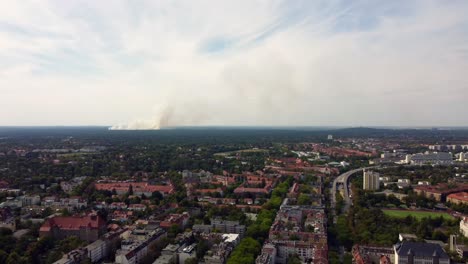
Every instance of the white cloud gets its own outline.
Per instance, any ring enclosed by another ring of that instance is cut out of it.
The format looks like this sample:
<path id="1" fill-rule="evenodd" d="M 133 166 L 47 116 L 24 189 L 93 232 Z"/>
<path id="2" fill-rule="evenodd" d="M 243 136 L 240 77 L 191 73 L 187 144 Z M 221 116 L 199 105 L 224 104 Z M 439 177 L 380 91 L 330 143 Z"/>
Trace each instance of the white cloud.
<path id="1" fill-rule="evenodd" d="M 468 89 L 466 79 L 468 64 L 468 19 L 465 15 L 468 7 L 465 1 L 406 1 L 398 2 L 380 1 L 378 5 L 362 1 L 348 5 L 346 1 L 258 1 L 48 1 L 27 1 L 4 3 L 0 6 L 0 103 L 6 111 L 0 111 L 0 125 L 110 125 L 125 124 L 131 127 L 157 127 L 161 117 L 166 117 L 163 125 L 465 125 L 468 117 L 459 113 L 467 110 Z"/>

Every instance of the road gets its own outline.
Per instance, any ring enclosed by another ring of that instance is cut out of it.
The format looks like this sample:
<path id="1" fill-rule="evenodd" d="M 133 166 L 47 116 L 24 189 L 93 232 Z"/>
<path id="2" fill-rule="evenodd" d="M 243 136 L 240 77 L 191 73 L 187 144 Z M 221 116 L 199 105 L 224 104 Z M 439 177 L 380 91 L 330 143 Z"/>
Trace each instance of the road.
<path id="1" fill-rule="evenodd" d="M 336 205 L 336 195 L 337 189 L 339 184 L 343 186 L 344 200 L 345 204 L 344 208 L 344 212 L 348 212 L 347 211 L 350 207 L 352 202 L 350 197 L 349 196 L 349 187 L 348 185 L 350 176 L 367 168 L 358 168 L 360 169 L 355 169 L 344 173 L 338 176 L 333 182 L 332 189 L 330 193 L 331 206 L 332 212 L 331 212 L 334 216 L 334 222 L 336 223 L 335 209 Z"/>

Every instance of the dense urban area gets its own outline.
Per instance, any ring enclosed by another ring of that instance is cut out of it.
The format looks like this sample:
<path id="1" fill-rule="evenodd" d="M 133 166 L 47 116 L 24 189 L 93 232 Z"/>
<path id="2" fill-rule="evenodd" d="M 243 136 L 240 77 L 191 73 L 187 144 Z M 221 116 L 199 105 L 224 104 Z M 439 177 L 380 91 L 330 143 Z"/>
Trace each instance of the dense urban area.
<path id="1" fill-rule="evenodd" d="M 209 264 L 390 263 L 465 263 L 468 259 L 468 129 L 382 129 L 360 128 L 336 129 L 288 128 L 182 128 L 153 131 L 110 131 L 103 127 L 11 128 L 0 128 L 0 263 L 12 264 L 33 263 L 82 264 L 86 263 Z"/>

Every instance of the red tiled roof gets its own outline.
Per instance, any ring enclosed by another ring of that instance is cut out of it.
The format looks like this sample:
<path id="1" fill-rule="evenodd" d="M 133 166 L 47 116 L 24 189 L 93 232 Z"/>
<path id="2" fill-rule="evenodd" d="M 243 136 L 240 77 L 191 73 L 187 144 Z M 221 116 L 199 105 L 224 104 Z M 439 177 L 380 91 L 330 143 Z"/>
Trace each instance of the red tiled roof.
<path id="1" fill-rule="evenodd" d="M 459 193 L 454 193 L 447 196 L 448 199 L 454 199 L 462 201 L 468 202 L 468 192 L 457 192 Z"/>
<path id="2" fill-rule="evenodd" d="M 43 232 L 49 232 L 52 227 L 57 227 L 63 230 L 78 230 L 81 228 L 85 228 L 98 229 L 107 224 L 105 222 L 100 216 L 94 215 L 83 216 L 71 216 L 67 217 L 61 216 L 57 216 L 46 220 L 44 224 L 41 226 L 40 231 Z"/>
<path id="3" fill-rule="evenodd" d="M 195 191 L 198 193 L 222 193 L 222 189 L 218 188 L 214 189 L 199 189 Z"/>
<path id="4" fill-rule="evenodd" d="M 111 191 L 114 189 L 120 191 L 128 191 L 130 187 L 131 184 L 132 187 L 134 192 L 155 192 L 157 191 L 166 194 L 170 194 L 174 192 L 174 188 L 172 184 L 166 185 L 150 185 L 146 182 L 117 182 L 113 183 L 96 183 L 94 187 L 98 190 L 106 190 Z"/>
<path id="5" fill-rule="evenodd" d="M 444 183 L 439 183 L 441 184 L 431 186 L 423 185 L 419 185 L 414 187 L 415 190 L 417 190 L 425 192 L 443 194 L 453 193 L 457 192 L 468 191 L 468 184 L 460 184 L 453 188 L 449 188 L 448 184 Z"/>
<path id="6" fill-rule="evenodd" d="M 241 186 L 234 190 L 234 193 L 238 194 L 239 193 L 265 193 L 265 194 L 269 193 L 269 189 L 265 188 L 248 188 Z"/>

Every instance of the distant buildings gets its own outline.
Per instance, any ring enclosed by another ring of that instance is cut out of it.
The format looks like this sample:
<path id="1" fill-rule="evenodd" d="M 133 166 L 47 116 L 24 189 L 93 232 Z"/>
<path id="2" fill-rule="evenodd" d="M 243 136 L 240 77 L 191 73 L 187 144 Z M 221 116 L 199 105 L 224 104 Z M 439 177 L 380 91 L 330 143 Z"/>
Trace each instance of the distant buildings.
<path id="1" fill-rule="evenodd" d="M 106 221 L 99 216 L 95 214 L 91 214 L 86 216 L 71 216 L 67 217 L 61 216 L 57 216 L 47 219 L 41 227 L 39 231 L 41 237 L 47 236 L 51 236 L 56 239 L 63 239 L 69 236 L 76 236 L 82 240 L 90 242 L 96 241 L 101 235 L 105 233 L 106 229 Z"/>
<path id="2" fill-rule="evenodd" d="M 468 237 L 468 217 L 463 217 L 461 221 L 460 222 L 460 229 L 459 229 L 461 234 L 462 234 L 466 237 Z"/>
<path id="3" fill-rule="evenodd" d="M 452 194 L 453 193 L 464 192 L 468 191 L 468 184 L 461 184 L 454 186 L 448 186 L 450 185 L 443 183 L 439 183 L 441 184 L 431 186 L 429 185 L 420 185 L 416 186 L 413 188 L 415 192 L 419 195 L 423 195 L 428 198 L 433 198 L 437 201 L 445 202 L 448 195 Z"/>
<path id="4" fill-rule="evenodd" d="M 52 264 L 77 264 L 81 263 L 86 260 L 87 256 L 87 252 L 86 249 L 82 248 L 78 248 L 78 249 L 73 250 L 63 255 L 63 257 Z"/>
<path id="5" fill-rule="evenodd" d="M 76 197 L 64 198 L 59 198 L 54 196 L 50 196 L 48 197 L 44 197 L 42 200 L 41 205 L 44 207 L 49 207 L 53 209 L 66 209 L 70 211 L 73 211 L 77 209 L 82 209 L 88 206 L 86 201 L 80 197 L 74 196 Z"/>
<path id="6" fill-rule="evenodd" d="M 303 263 L 328 263 L 328 253 L 326 223 L 326 217 L 323 209 L 319 209 L 306 206 L 293 206 L 283 204 L 280 209 L 270 230 L 268 241 L 264 246 L 261 253 L 256 260 L 256 264 L 272 264 L 279 263 L 283 264 L 287 263 L 291 255 L 297 255 Z"/>
<path id="7" fill-rule="evenodd" d="M 174 186 L 170 183 L 167 185 L 152 185 L 147 182 L 111 182 L 109 183 L 96 183 L 95 186 L 96 190 L 101 190 L 114 191 L 120 195 L 127 193 L 132 189 L 134 195 L 140 196 L 143 194 L 149 198 L 153 192 L 158 192 L 165 196 L 171 194 L 175 192 Z"/>
<path id="8" fill-rule="evenodd" d="M 365 170 L 364 172 L 363 179 L 363 189 L 366 190 L 370 190 L 374 191 L 379 189 L 380 187 L 379 173 Z"/>
<path id="9" fill-rule="evenodd" d="M 53 264 L 79 264 L 88 259 L 93 263 L 97 263 L 103 260 L 108 257 L 115 252 L 116 248 L 120 245 L 120 235 L 126 230 L 122 229 L 119 229 L 105 234 L 102 238 L 90 244 L 85 247 L 78 248 L 71 251 L 63 255 L 64 256 Z"/>
<path id="10" fill-rule="evenodd" d="M 30 196 L 26 195 L 21 197 L 22 202 L 22 206 L 29 206 L 36 205 L 40 204 L 41 200 L 39 195 L 34 195 Z"/>
<path id="11" fill-rule="evenodd" d="M 244 183 L 242 184 L 234 190 L 235 195 L 236 194 L 243 194 L 262 195 L 266 195 L 270 193 L 272 190 L 274 181 L 275 180 L 270 178 L 252 175 L 246 175 L 248 176 L 244 176 Z"/>
<path id="12" fill-rule="evenodd" d="M 239 234 L 241 238 L 244 236 L 246 229 L 245 225 L 241 225 L 240 226 L 239 221 L 228 221 L 220 219 L 214 218 L 213 218 L 210 225 L 194 225 L 192 229 L 193 231 L 203 233 L 210 233 L 214 231 L 221 232 L 219 233 L 224 233 Z"/>
<path id="13" fill-rule="evenodd" d="M 412 242 L 404 241 L 399 243 L 394 246 L 395 264 L 414 264 L 418 263 L 431 264 L 450 264 L 450 259 L 447 254 L 439 244 L 426 243 L 418 242 Z"/>
<path id="14" fill-rule="evenodd" d="M 133 236 L 127 239 L 123 240 L 121 244 L 121 248 L 116 252 L 115 259 L 115 263 L 120 264 L 136 264 L 141 263 L 148 254 L 151 246 L 161 239 L 166 237 L 166 233 L 163 229 L 159 229 L 146 233 L 142 236 L 139 235 L 134 237 Z"/>
<path id="15" fill-rule="evenodd" d="M 171 264 L 176 263 L 178 258 L 177 255 L 178 250 L 180 247 L 179 245 L 175 244 L 169 244 L 162 250 L 161 255 L 160 257 L 153 262 L 153 264 Z"/>
<path id="16" fill-rule="evenodd" d="M 121 242 L 120 236 L 126 229 L 117 229 L 119 230 L 112 231 L 105 234 L 98 240 L 86 246 L 87 254 L 92 263 L 95 263 L 104 259 L 108 257 L 111 253 L 115 252 L 116 248 L 120 245 L 120 240 Z"/>
<path id="17" fill-rule="evenodd" d="M 468 153 L 459 152 L 461 153 L 458 154 L 458 161 L 463 162 L 468 161 Z"/>
<path id="18" fill-rule="evenodd" d="M 73 189 L 82 184 L 85 179 L 88 178 L 85 176 L 81 176 L 83 177 L 75 177 L 69 181 L 61 181 L 60 184 L 61 189 L 65 192 L 69 194 L 73 191 Z"/>
<path id="19" fill-rule="evenodd" d="M 386 264 L 390 264 L 393 262 L 394 254 L 393 248 L 379 247 L 367 246 L 363 246 L 356 244 L 352 248 L 351 252 L 354 260 L 353 263 L 358 264 L 368 264 L 375 263 Z"/>
<path id="20" fill-rule="evenodd" d="M 428 165 L 426 164 L 435 165 L 449 165 L 453 164 L 453 157 L 451 153 L 445 152 L 435 152 L 433 153 L 421 153 L 410 155 L 406 155 L 406 162 L 407 164 L 418 165 Z"/>
<path id="21" fill-rule="evenodd" d="M 468 145 L 429 145 L 428 148 L 429 150 L 438 151 L 455 151 L 464 150 L 468 150 Z"/>
<path id="22" fill-rule="evenodd" d="M 186 212 L 185 212 L 181 214 L 171 214 L 167 216 L 164 220 L 160 222 L 160 227 L 167 229 L 169 229 L 171 226 L 176 225 L 181 229 L 183 230 L 187 225 L 190 218 L 190 215 Z"/>
<path id="23" fill-rule="evenodd" d="M 450 202 L 454 204 L 468 204 L 468 192 L 460 192 L 456 193 L 453 193 L 448 195 L 446 199 L 448 203 L 449 202 Z"/>
<path id="24" fill-rule="evenodd" d="M 205 264 L 222 264 L 226 263 L 227 259 L 236 245 L 239 244 L 240 238 L 239 234 L 223 234 L 221 237 L 223 241 L 212 246 L 210 250 L 208 251 L 204 257 Z"/>
<path id="25" fill-rule="evenodd" d="M 191 244 L 193 245 L 185 245 L 179 248 L 177 252 L 178 259 L 178 263 L 181 264 L 185 264 L 186 260 L 188 259 L 195 258 L 196 256 L 196 244 Z"/>
<path id="26" fill-rule="evenodd" d="M 0 228 L 7 228 L 13 231 L 17 230 L 16 229 L 16 225 L 15 218 L 13 214 L 10 209 L 11 208 L 5 207 L 7 208 L 0 208 Z"/>

